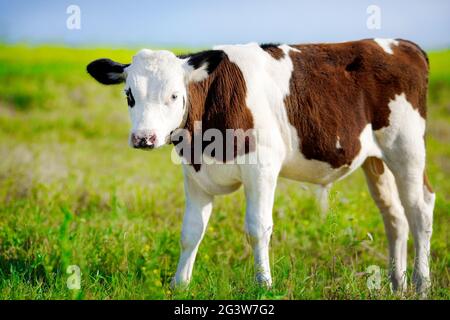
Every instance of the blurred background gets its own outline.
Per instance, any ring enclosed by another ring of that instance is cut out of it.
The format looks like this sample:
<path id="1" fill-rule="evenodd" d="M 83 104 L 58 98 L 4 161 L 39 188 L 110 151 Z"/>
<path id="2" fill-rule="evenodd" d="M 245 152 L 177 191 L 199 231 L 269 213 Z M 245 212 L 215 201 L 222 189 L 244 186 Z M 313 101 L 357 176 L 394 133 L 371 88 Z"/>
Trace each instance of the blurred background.
<path id="1" fill-rule="evenodd" d="M 331 194 L 331 210 L 327 217 L 320 217 L 312 191 L 303 184 L 280 179 L 274 207 L 275 230 L 272 243 L 271 260 L 275 283 L 271 291 L 254 288 L 251 252 L 243 233 L 245 203 L 242 191 L 218 199 L 195 267 L 193 284 L 188 292 L 172 292 L 168 285 L 175 269 L 179 250 L 179 235 L 184 204 L 181 168 L 170 162 L 171 145 L 152 152 L 137 152 L 127 146 L 129 123 L 126 101 L 121 86 L 102 87 L 87 75 L 84 67 L 93 60 L 104 56 L 125 63 L 142 47 L 170 49 L 178 53 L 208 48 L 215 44 L 255 42 L 303 43 L 308 42 L 330 42 L 380 37 L 404 38 L 416 42 L 428 52 L 431 66 L 429 91 L 427 140 L 429 177 L 437 193 L 432 251 L 433 299 L 449 299 L 450 140 L 450 2 L 445 0 L 353 1 L 187 1 L 75 1 L 0 1 L 0 299 L 71 298 L 82 299 L 159 298 L 273 298 L 277 299 L 310 298 L 346 299 L 392 298 L 386 276 L 387 247 L 382 220 L 367 191 L 362 173 L 358 172 L 333 187 Z M 380 266 L 384 276 L 379 291 L 367 290 L 367 266 Z M 78 265 L 82 273 L 80 290 L 67 288 L 67 266 Z M 410 242 L 410 266 L 414 257 Z"/>
<path id="2" fill-rule="evenodd" d="M 81 0 L 77 1 L 56 1 L 42 0 L 30 1 L 21 0 L 13 2 L 2 1 L 0 7 L 0 35 L 5 41 L 39 43 L 61 43 L 75 45 L 139 46 L 144 45 L 195 47 L 229 43 L 264 42 L 298 43 L 307 42 L 334 42 L 363 38 L 382 37 L 407 38 L 418 43 L 426 49 L 447 48 L 450 44 L 449 34 L 450 26 L 450 2 L 443 0 L 422 1 L 418 0 L 376 1 L 367 0 L 355 1 L 347 0 L 339 1 L 251 0 L 217 1 L 213 4 L 206 0 L 183 1 L 179 0 L 155 1 L 122 0 L 100 1 Z M 66 9 L 71 5 L 79 6 L 81 13 L 81 22 L 80 29 L 73 30 L 66 28 Z M 380 25 L 376 28 L 369 29 L 366 24 L 373 5 L 380 9 Z"/>

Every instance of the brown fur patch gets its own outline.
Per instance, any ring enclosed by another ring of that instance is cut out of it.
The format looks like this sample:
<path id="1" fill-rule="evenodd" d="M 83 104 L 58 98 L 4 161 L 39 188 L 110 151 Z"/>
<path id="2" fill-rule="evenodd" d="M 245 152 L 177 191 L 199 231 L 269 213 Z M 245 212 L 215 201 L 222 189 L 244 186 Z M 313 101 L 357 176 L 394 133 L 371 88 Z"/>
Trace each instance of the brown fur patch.
<path id="1" fill-rule="evenodd" d="M 187 121 L 185 127 L 190 132 L 192 139 L 201 139 L 203 132 L 209 129 L 216 129 L 220 131 L 224 138 L 224 147 L 222 151 L 222 156 L 215 155 L 216 159 L 222 161 L 228 161 L 232 160 L 227 155 L 226 149 L 231 147 L 226 143 L 226 129 L 243 129 L 244 131 L 253 128 L 253 117 L 245 102 L 247 90 L 243 74 L 237 65 L 233 63 L 225 56 L 214 71 L 204 80 L 200 82 L 190 84 L 188 90 L 188 97 L 189 109 Z M 240 136 L 234 136 L 234 148 L 231 153 L 232 157 L 244 154 L 254 150 L 255 146 L 252 139 L 246 139 Z M 194 153 L 194 141 L 191 141 L 191 158 L 189 161 L 194 167 L 196 171 L 200 170 L 201 166 L 198 158 L 194 160 L 194 156 L 201 156 Z M 202 128 L 196 131 L 194 125 L 195 121 L 202 121 Z M 202 142 L 202 152 L 210 142 Z"/>
<path id="2" fill-rule="evenodd" d="M 368 173 L 373 176 L 379 176 L 383 174 L 384 172 L 384 166 L 383 161 L 377 158 L 373 157 L 368 157 L 363 164 L 363 169 Z"/>
<path id="3" fill-rule="evenodd" d="M 423 177 L 424 185 L 430 193 L 434 193 L 434 192 L 427 176 L 425 171 L 424 170 Z"/>
<path id="4" fill-rule="evenodd" d="M 277 45 L 271 44 L 264 44 L 260 46 L 262 47 L 261 48 L 268 53 L 275 59 L 278 60 L 282 59 L 285 55 L 284 51 Z"/>
<path id="5" fill-rule="evenodd" d="M 325 161 L 335 168 L 350 164 L 359 152 L 361 148 L 359 136 L 365 126 L 370 123 L 375 131 L 389 125 L 389 102 L 397 94 L 405 93 L 408 100 L 418 110 L 422 117 L 426 116 L 426 100 L 428 69 L 425 57 L 419 47 L 406 41 L 399 40 L 399 46 L 393 46 L 393 55 L 387 54 L 374 40 L 363 40 L 359 41 L 333 44 L 292 45 L 301 52 L 291 51 L 290 54 L 294 67 L 290 82 L 290 95 L 286 97 L 285 103 L 290 123 L 296 128 L 300 139 L 300 149 L 306 158 Z M 336 148 L 337 137 L 342 148 Z"/>

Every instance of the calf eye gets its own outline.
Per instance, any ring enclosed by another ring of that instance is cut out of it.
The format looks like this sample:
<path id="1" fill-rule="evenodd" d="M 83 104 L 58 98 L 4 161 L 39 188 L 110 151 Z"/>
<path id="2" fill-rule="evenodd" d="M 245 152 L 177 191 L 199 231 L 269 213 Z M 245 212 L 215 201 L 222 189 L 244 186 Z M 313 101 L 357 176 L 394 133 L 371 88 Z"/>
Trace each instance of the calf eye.
<path id="1" fill-rule="evenodd" d="M 178 95 L 174 93 L 175 94 L 172 94 L 171 98 L 174 102 L 178 97 Z"/>
<path id="2" fill-rule="evenodd" d="M 131 109 L 135 104 L 135 101 L 131 91 L 131 88 L 128 88 L 125 92 L 127 100 L 128 105 Z"/>

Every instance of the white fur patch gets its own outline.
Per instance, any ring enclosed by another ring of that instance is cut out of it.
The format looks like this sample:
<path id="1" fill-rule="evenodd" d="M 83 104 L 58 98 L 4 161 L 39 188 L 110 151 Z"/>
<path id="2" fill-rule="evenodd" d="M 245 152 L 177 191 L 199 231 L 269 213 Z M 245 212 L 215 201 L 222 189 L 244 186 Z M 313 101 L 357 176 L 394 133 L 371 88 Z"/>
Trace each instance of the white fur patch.
<path id="1" fill-rule="evenodd" d="M 409 101 L 407 101 L 405 93 L 401 93 L 400 95 L 395 95 L 394 99 L 390 101 L 388 105 L 391 112 L 389 116 L 389 126 L 375 132 L 380 144 L 390 149 L 395 147 L 395 143 L 399 143 L 398 138 L 400 133 L 403 133 L 401 142 L 403 143 L 420 144 L 415 148 L 410 148 L 414 150 L 422 150 L 423 138 L 422 138 L 425 131 L 425 120 L 420 115 L 417 109 L 414 108 Z M 416 138 L 420 136 L 420 140 Z M 421 157 L 425 157 L 424 153 Z"/>
<path id="2" fill-rule="evenodd" d="M 342 149 L 342 147 L 340 143 L 340 138 L 341 137 L 337 136 L 336 145 L 336 149 Z"/>
<path id="3" fill-rule="evenodd" d="M 392 47 L 393 45 L 397 46 L 399 44 L 397 40 L 393 39 L 375 38 L 374 40 L 385 52 L 389 54 L 393 54 Z"/>
<path id="4" fill-rule="evenodd" d="M 184 67 L 186 71 L 186 73 L 188 77 L 187 82 L 199 82 L 205 80 L 208 76 L 209 75 L 207 71 L 208 64 L 204 63 L 203 65 L 196 69 L 187 63 L 188 58 L 187 60 L 186 58 L 186 63 L 184 63 Z"/>

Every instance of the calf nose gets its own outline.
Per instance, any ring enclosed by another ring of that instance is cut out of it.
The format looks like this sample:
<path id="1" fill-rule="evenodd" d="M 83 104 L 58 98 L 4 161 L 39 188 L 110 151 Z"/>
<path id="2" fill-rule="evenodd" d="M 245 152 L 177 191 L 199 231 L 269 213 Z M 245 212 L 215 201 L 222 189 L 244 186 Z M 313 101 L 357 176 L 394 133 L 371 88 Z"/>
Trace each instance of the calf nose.
<path id="1" fill-rule="evenodd" d="M 144 149 L 148 148 L 149 149 L 153 148 L 156 140 L 156 136 L 153 132 L 141 133 L 137 132 L 139 133 L 132 133 L 131 137 L 131 141 L 134 148 L 140 148 Z"/>

